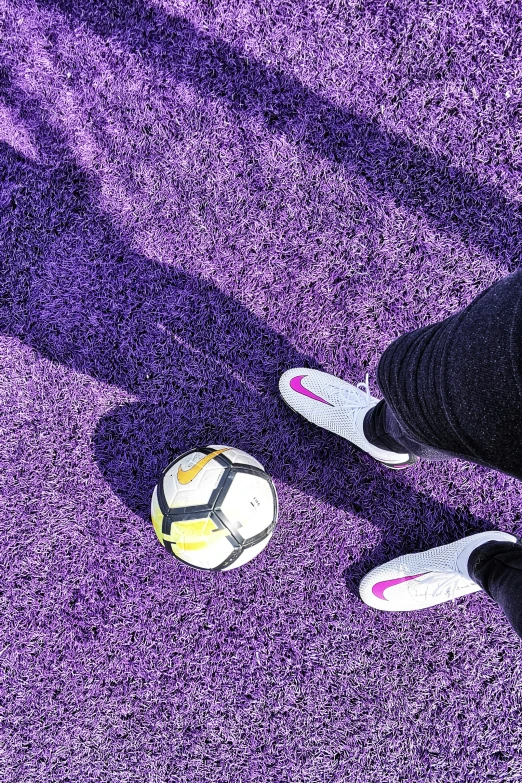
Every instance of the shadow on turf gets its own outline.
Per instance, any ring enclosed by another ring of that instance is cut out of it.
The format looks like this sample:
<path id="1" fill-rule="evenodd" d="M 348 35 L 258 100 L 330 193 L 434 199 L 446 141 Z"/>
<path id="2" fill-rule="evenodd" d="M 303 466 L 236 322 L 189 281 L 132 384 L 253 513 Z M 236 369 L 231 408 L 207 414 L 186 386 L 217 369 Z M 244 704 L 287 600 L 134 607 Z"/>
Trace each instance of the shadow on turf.
<path id="1" fill-rule="evenodd" d="M 420 211 L 436 229 L 458 234 L 462 240 L 472 246 L 479 247 L 513 270 L 519 267 L 522 248 L 522 205 L 511 203 L 500 190 L 483 183 L 475 176 L 451 164 L 449 160 L 384 129 L 380 125 L 317 94 L 293 77 L 266 65 L 225 42 L 201 31 L 181 16 L 169 15 L 159 8 L 144 4 L 141 0 L 36 0 L 40 6 L 59 9 L 73 25 L 88 25 L 98 35 L 138 54 L 161 73 L 161 81 L 188 82 L 203 94 L 220 100 L 234 113 L 254 115 L 269 131 L 286 135 L 290 141 L 343 166 L 366 180 L 376 196 L 392 197 L 395 201 L 415 213 Z"/>
<path id="2" fill-rule="evenodd" d="M 197 444 L 230 443 L 253 453 L 275 478 L 337 508 L 360 514 L 383 529 L 383 544 L 344 573 L 349 588 L 355 590 L 359 577 L 370 567 L 401 552 L 433 545 L 491 526 L 464 510 L 458 511 L 413 491 L 402 479 L 332 435 L 313 427 L 285 407 L 276 392 L 279 373 L 291 366 L 318 366 L 312 358 L 298 353 L 287 340 L 210 283 L 137 254 L 113 226 L 109 218 L 96 207 L 99 184 L 73 161 L 62 138 L 47 124 L 36 101 L 26 99 L 17 89 L 4 83 L 4 92 L 23 123 L 32 131 L 43 162 L 36 163 L 0 142 L 0 171 L 2 210 L 0 225 L 0 330 L 25 342 L 47 358 L 124 390 L 136 399 L 108 412 L 97 425 L 92 448 L 101 472 L 122 501 L 149 524 L 149 505 L 152 489 L 162 468 L 173 456 Z M 91 522 L 91 535 L 103 534 Z"/>

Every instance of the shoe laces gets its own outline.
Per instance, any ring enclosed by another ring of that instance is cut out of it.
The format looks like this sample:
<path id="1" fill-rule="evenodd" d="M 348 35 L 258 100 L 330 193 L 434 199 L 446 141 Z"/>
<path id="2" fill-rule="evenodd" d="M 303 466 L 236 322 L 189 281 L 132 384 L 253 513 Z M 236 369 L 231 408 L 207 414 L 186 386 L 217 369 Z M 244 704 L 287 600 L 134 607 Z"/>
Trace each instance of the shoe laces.
<path id="1" fill-rule="evenodd" d="M 443 594 L 449 599 L 453 598 L 457 590 L 463 587 L 465 582 L 469 582 L 460 573 L 450 572 L 430 572 L 412 581 L 409 586 L 411 593 L 416 597 L 426 596 L 429 592 L 433 597 L 437 597 Z"/>
<path id="2" fill-rule="evenodd" d="M 366 373 L 365 381 L 357 384 L 357 386 L 350 389 L 342 388 L 332 385 L 331 387 L 332 393 L 336 398 L 339 405 L 354 412 L 361 408 L 366 407 L 376 400 L 371 396 L 369 385 L 369 375 Z"/>

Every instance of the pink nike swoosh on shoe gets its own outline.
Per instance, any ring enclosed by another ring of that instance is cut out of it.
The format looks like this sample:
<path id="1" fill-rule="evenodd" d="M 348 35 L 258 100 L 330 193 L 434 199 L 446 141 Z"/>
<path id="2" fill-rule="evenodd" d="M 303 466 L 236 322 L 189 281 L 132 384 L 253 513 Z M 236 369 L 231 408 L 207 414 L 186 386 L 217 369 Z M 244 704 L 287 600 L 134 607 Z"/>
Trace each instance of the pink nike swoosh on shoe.
<path id="1" fill-rule="evenodd" d="M 424 575 L 425 574 L 417 574 L 415 575 L 407 576 L 379 582 L 373 585 L 372 589 L 372 593 L 378 598 L 382 600 L 386 601 L 388 600 L 384 595 L 385 590 L 391 587 L 404 582 L 412 580 Z"/>
<path id="2" fill-rule="evenodd" d="M 316 395 L 302 385 L 302 379 L 308 377 L 305 375 L 298 376 L 294 376 L 289 383 L 290 387 L 293 391 L 330 406 L 334 407 L 331 403 Z"/>

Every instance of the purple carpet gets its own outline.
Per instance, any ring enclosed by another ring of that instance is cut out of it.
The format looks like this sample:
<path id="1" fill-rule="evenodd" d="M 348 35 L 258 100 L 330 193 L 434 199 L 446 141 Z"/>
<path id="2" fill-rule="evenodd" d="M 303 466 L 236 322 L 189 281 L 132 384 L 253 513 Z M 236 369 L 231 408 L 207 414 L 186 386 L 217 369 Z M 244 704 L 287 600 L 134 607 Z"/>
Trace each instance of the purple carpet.
<path id="1" fill-rule="evenodd" d="M 300 420 L 277 397 L 278 375 L 293 365 L 315 366 L 357 382 L 374 372 L 382 350 L 402 332 L 446 317 L 517 266 L 522 249 L 520 145 L 522 5 L 516 2 L 425 0 L 299 0 L 0 0 L 0 456 L 2 637 L 1 641 L 0 780 L 7 783 L 516 783 L 522 779 L 521 644 L 497 606 L 482 593 L 420 613 L 398 616 L 377 613 L 359 602 L 356 585 L 367 570 L 387 559 L 491 527 L 521 533 L 522 487 L 514 479 L 459 461 L 393 474 L 341 440 Z M 267 550 L 250 565 L 228 574 L 193 572 L 160 548 L 148 517 L 150 495 L 162 467 L 177 453 L 207 442 L 235 445 L 255 455 L 275 479 L 281 506 L 279 525 Z"/>

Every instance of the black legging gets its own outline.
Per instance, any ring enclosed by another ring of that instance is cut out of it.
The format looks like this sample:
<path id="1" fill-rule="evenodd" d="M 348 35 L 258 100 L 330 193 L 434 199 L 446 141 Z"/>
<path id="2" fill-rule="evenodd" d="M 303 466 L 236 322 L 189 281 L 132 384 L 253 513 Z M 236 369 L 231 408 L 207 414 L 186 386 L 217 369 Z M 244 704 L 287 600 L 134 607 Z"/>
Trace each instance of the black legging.
<path id="1" fill-rule="evenodd" d="M 378 368 L 378 383 L 384 398 L 364 420 L 365 436 L 376 446 L 401 453 L 408 451 L 424 459 L 437 460 L 459 457 L 500 471 L 522 479 L 522 270 L 499 281 L 481 294 L 464 310 L 440 322 L 403 335 L 388 347 L 381 357 Z M 483 545 L 472 553 L 468 567 L 472 578 L 502 607 L 514 629 L 522 637 L 522 544 L 496 542 Z"/>
<path id="2" fill-rule="evenodd" d="M 517 634 L 522 637 L 522 546 L 517 543 L 502 542 L 494 541 L 482 545 L 473 551 L 468 562 L 468 571 L 473 580 L 482 587 L 484 591 L 500 605 Z"/>
<path id="3" fill-rule="evenodd" d="M 366 418 L 364 424 L 365 436 L 375 445 L 398 452 L 409 451 L 425 459 L 436 459 L 458 457 L 522 478 L 522 270 L 496 283 L 476 298 L 467 308 L 443 321 L 401 336 L 384 351 L 378 366 L 378 383 L 384 398 Z"/>

